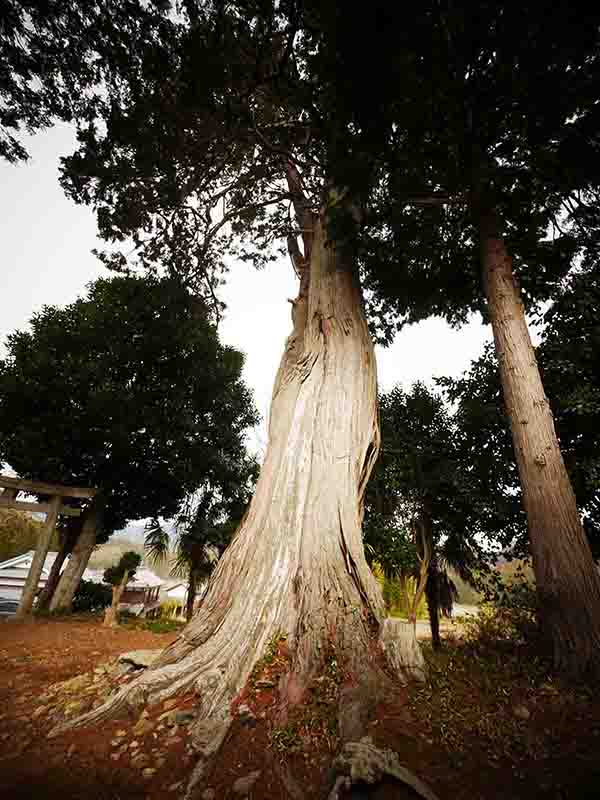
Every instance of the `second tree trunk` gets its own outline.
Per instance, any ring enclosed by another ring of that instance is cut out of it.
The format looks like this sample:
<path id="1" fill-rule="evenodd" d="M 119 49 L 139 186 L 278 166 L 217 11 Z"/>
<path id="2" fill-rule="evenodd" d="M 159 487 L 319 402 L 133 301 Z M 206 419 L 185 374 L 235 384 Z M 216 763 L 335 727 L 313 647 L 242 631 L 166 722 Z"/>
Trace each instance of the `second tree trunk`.
<path id="1" fill-rule="evenodd" d="M 512 262 L 502 238 L 497 234 L 495 219 L 490 214 L 481 223 L 481 241 L 485 288 L 493 331 L 506 411 L 509 419 L 527 519 L 541 616 L 545 631 L 551 643 L 556 667 L 575 675 L 598 670 L 600 663 L 600 579 L 584 534 L 574 494 L 560 450 L 550 406 L 543 387 L 534 349 L 531 343 L 523 307 L 513 273 Z"/>

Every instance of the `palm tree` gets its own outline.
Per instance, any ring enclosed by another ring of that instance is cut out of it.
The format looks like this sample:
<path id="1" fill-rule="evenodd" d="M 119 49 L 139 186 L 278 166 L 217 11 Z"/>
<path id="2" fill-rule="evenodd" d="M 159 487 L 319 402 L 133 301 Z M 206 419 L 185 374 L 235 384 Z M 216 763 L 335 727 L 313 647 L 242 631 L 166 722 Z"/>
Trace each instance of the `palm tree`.
<path id="1" fill-rule="evenodd" d="M 175 535 L 173 543 L 169 534 L 158 520 L 154 519 L 146 526 L 145 547 L 147 557 L 151 564 L 160 564 L 168 560 L 173 547 L 174 554 L 171 563 L 171 576 L 188 579 L 188 590 L 186 600 L 186 621 L 190 621 L 193 615 L 198 588 L 204 580 L 210 576 L 220 556 L 229 542 L 238 524 L 242 502 L 241 498 L 237 497 L 233 500 L 226 501 L 219 491 L 207 485 L 188 497 L 175 521 Z"/>

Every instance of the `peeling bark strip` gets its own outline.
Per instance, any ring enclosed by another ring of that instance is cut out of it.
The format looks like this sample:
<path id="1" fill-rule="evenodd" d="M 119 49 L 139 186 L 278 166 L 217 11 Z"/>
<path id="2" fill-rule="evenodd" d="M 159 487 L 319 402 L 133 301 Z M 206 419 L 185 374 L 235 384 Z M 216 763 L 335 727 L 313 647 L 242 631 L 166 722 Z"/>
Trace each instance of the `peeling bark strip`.
<path id="1" fill-rule="evenodd" d="M 512 263 L 492 216 L 482 221 L 481 240 L 485 287 L 493 330 L 505 403 L 510 424 L 528 523 L 535 575 L 543 623 L 552 644 L 556 668 L 575 674 L 600 670 L 600 580 L 581 523 L 574 494 L 558 443 L 552 414 L 543 386 L 512 269 Z"/>
<path id="2" fill-rule="evenodd" d="M 205 731 L 226 718 L 232 698 L 242 689 L 252 669 L 274 636 L 286 633 L 292 654 L 290 674 L 280 687 L 286 701 L 299 701 L 311 677 L 320 669 L 324 654 L 333 646 L 366 704 L 372 701 L 374 687 L 386 680 L 377 663 L 377 633 L 384 611 L 380 589 L 365 560 L 361 534 L 362 496 L 379 448 L 375 359 L 354 264 L 345 259 L 344 248 L 325 243 L 324 219 L 315 219 L 310 237 L 310 267 L 301 274 L 300 291 L 293 305 L 293 332 L 288 338 L 273 392 L 269 431 L 269 444 L 252 503 L 232 543 L 219 562 L 197 615 L 154 666 L 99 708 L 74 722 L 79 725 L 105 718 L 132 704 L 150 700 L 157 702 L 180 691 L 195 688 L 201 696 L 202 714 L 194 735 L 200 752 Z M 413 657 L 422 662 L 419 650 Z"/>

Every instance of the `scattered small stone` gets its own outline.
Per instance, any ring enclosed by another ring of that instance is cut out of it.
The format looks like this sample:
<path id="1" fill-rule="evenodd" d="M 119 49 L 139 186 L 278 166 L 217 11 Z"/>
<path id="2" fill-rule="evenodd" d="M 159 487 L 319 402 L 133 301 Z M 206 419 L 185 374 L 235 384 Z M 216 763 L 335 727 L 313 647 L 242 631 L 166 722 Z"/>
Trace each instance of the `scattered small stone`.
<path id="1" fill-rule="evenodd" d="M 143 753 L 138 753 L 132 758 L 131 762 L 132 766 L 136 768 L 143 768 L 147 766 L 149 762 L 148 756 Z"/>
<path id="2" fill-rule="evenodd" d="M 201 800 L 215 800 L 216 796 L 216 791 L 212 787 L 208 787 L 202 792 L 201 796 Z"/>
<path id="3" fill-rule="evenodd" d="M 247 796 L 258 779 L 261 774 L 261 770 L 255 770 L 245 777 L 239 778 L 235 781 L 232 787 L 233 793 L 240 796 Z"/>
<path id="4" fill-rule="evenodd" d="M 111 746 L 114 748 L 120 747 L 122 744 L 122 743 L 121 739 L 115 739 L 111 740 Z"/>
<path id="5" fill-rule="evenodd" d="M 137 668 L 148 668 L 158 657 L 162 653 L 162 649 L 149 649 L 147 650 L 142 650 L 132 651 L 121 654 L 118 658 L 118 662 L 121 664 L 130 664 Z"/>
<path id="6" fill-rule="evenodd" d="M 261 679 L 256 681 L 255 687 L 259 689 L 268 689 L 275 688 L 275 682 L 271 680 L 267 679 Z"/>
<path id="7" fill-rule="evenodd" d="M 145 778 L 149 778 L 153 776 L 156 772 L 157 770 L 154 768 L 148 767 L 143 769 L 142 773 Z"/>
<path id="8" fill-rule="evenodd" d="M 115 752 L 110 755 L 111 760 L 116 761 L 120 759 L 121 755 L 121 753 L 119 752 Z"/>
<path id="9" fill-rule="evenodd" d="M 531 714 L 529 710 L 526 706 L 522 705 L 518 705 L 513 708 L 513 713 L 516 718 L 525 721 L 530 720 Z"/>
<path id="10" fill-rule="evenodd" d="M 121 730 L 117 730 L 115 734 L 116 737 L 122 738 L 127 736 L 127 731 L 124 729 L 119 729 Z"/>
<path id="11" fill-rule="evenodd" d="M 139 748 L 139 743 L 137 740 L 133 740 L 129 745 L 130 750 L 131 749 L 135 749 Z"/>

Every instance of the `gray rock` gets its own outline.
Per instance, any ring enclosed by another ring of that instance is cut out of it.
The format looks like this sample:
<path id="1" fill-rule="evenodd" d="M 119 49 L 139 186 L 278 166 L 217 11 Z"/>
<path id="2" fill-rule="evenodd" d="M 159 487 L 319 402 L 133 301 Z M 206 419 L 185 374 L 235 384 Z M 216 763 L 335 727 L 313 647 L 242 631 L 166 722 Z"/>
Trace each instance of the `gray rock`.
<path id="1" fill-rule="evenodd" d="M 526 706 L 522 705 L 516 705 L 513 709 L 513 715 L 518 719 L 525 721 L 530 720 L 531 714 L 529 710 Z"/>
<path id="2" fill-rule="evenodd" d="M 239 778 L 234 782 L 232 789 L 233 793 L 239 796 L 247 796 L 258 779 L 261 774 L 261 770 L 255 770 L 245 777 Z"/>
<path id="3" fill-rule="evenodd" d="M 131 651 L 120 655 L 118 658 L 119 663 L 132 665 L 138 669 L 149 667 L 158 657 L 163 651 L 162 649 L 151 649 L 143 650 Z"/>

